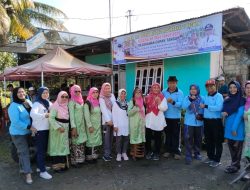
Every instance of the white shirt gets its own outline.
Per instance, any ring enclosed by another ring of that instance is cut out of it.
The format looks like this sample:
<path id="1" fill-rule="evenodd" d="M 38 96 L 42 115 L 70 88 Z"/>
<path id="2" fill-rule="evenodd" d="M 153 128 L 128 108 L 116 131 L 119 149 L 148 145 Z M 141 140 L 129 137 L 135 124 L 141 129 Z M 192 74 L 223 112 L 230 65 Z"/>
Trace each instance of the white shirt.
<path id="1" fill-rule="evenodd" d="M 37 102 L 34 102 L 30 114 L 30 115 L 32 119 L 32 126 L 38 130 L 39 131 L 45 130 L 49 130 L 49 118 L 45 118 L 46 113 L 48 113 L 48 111 L 41 103 Z M 50 107 L 52 105 L 51 101 L 50 103 Z"/>
<path id="2" fill-rule="evenodd" d="M 152 112 L 148 113 L 145 118 L 146 122 L 146 128 L 149 128 L 156 131 L 161 131 L 165 128 L 167 124 L 166 125 L 165 117 L 163 112 L 167 110 L 168 108 L 167 102 L 165 97 L 160 104 L 161 105 L 158 105 L 159 112 L 157 116 Z"/>
<path id="3" fill-rule="evenodd" d="M 113 105 L 112 111 L 112 115 L 114 127 L 118 128 L 118 130 L 117 135 L 116 134 L 116 132 L 114 132 L 114 136 L 122 136 L 128 136 L 129 132 L 129 125 L 127 111 L 120 108 L 116 102 Z"/>
<path id="4" fill-rule="evenodd" d="M 99 99 L 100 107 L 102 114 L 102 123 L 104 126 L 106 122 L 113 121 L 112 118 L 112 114 L 111 112 L 107 107 L 105 103 L 105 100 L 104 99 L 100 97 Z M 111 100 L 112 104 L 114 104 L 116 100 L 113 94 L 111 96 Z"/>

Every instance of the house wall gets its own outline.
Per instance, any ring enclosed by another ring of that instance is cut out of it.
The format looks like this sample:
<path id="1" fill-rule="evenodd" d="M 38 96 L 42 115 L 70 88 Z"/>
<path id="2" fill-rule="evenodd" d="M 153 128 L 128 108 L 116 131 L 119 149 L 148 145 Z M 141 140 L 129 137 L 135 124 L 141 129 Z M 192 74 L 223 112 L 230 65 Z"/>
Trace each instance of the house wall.
<path id="1" fill-rule="evenodd" d="M 111 63 L 111 54 L 109 53 L 105 53 L 103 54 L 99 54 L 88 56 L 85 57 L 86 62 L 89 63 L 96 65 L 100 65 L 109 64 Z"/>

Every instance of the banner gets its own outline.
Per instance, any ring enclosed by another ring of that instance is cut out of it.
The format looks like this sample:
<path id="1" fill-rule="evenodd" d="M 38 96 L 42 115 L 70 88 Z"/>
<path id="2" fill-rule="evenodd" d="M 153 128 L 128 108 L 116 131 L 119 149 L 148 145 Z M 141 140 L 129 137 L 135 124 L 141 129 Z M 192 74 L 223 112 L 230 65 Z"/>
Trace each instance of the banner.
<path id="1" fill-rule="evenodd" d="M 37 33 L 37 34 L 26 41 L 27 52 L 29 52 L 33 51 L 38 48 L 45 44 L 46 43 L 46 39 L 43 32 L 41 32 Z"/>
<path id="2" fill-rule="evenodd" d="M 140 61 L 154 59 L 158 59 L 182 55 L 188 54 L 208 52 L 213 51 L 217 51 L 222 49 L 222 13 L 213 15 L 188 21 L 155 28 L 122 36 L 117 37 L 112 40 L 112 56 L 113 64 L 127 64 L 125 63 Z"/>

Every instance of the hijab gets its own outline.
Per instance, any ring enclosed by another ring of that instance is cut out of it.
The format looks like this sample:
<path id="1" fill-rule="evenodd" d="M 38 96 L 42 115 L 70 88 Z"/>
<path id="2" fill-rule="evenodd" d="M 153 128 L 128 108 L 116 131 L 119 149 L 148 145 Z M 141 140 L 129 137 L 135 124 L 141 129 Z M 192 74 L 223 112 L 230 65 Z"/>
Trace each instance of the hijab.
<path id="1" fill-rule="evenodd" d="M 13 101 L 14 102 L 18 104 L 22 104 L 27 111 L 29 114 L 31 110 L 31 105 L 29 103 L 26 99 L 27 98 L 21 99 L 19 99 L 17 94 L 18 94 L 19 89 L 24 89 L 21 87 L 17 87 L 13 89 L 13 95 L 12 93 Z"/>
<path id="2" fill-rule="evenodd" d="M 47 99 L 43 99 L 42 96 L 42 95 L 45 90 L 49 91 L 50 90 L 46 87 L 40 87 L 37 92 L 37 97 L 36 102 L 38 102 L 44 106 L 48 111 L 49 109 L 49 105 L 50 107 L 49 101 Z"/>
<path id="3" fill-rule="evenodd" d="M 235 94 L 231 94 L 229 90 L 229 98 L 228 98 L 224 100 L 222 112 L 227 112 L 228 116 L 236 112 L 237 112 L 238 108 L 244 105 L 245 105 L 246 100 L 245 99 L 242 95 L 242 92 L 240 84 L 236 81 L 231 81 L 228 85 L 228 89 L 232 83 L 233 84 L 236 85 L 237 89 L 237 93 Z"/>
<path id="4" fill-rule="evenodd" d="M 122 101 L 120 97 L 121 97 L 122 92 L 123 92 L 127 93 L 125 89 L 120 89 L 118 92 L 118 94 L 117 103 L 120 108 L 124 110 L 127 110 L 128 107 L 126 99 Z"/>
<path id="5" fill-rule="evenodd" d="M 248 97 L 246 98 L 245 111 L 248 111 L 250 107 L 250 97 Z M 250 84 L 250 81 L 247 81 L 245 85 L 245 89 L 247 85 Z"/>
<path id="6" fill-rule="evenodd" d="M 81 105 L 85 103 L 84 102 L 81 94 L 81 87 L 78 85 L 73 85 L 70 89 L 71 100 Z M 75 91 L 80 91 L 79 95 L 79 97 Z"/>
<path id="7" fill-rule="evenodd" d="M 196 95 L 195 93 L 196 98 L 195 99 L 191 99 L 189 96 L 189 100 L 191 101 L 190 107 L 189 105 L 189 110 L 193 112 L 191 113 L 197 114 L 201 112 L 202 110 L 200 109 L 200 105 L 202 100 L 200 94 L 200 89 L 198 85 L 194 84 L 192 84 L 192 86 L 191 84 L 189 89 L 190 91 L 192 87 L 196 87 L 195 88 L 197 91 Z M 191 97 L 191 92 L 190 95 Z"/>
<path id="8" fill-rule="evenodd" d="M 104 90 L 106 86 L 110 86 L 111 87 L 110 83 L 103 83 L 102 88 L 101 86 L 100 97 L 104 99 L 106 107 L 111 111 L 112 109 L 112 104 L 113 106 L 111 99 L 112 94 L 111 93 L 107 95 L 107 94 L 104 93 Z"/>
<path id="9" fill-rule="evenodd" d="M 91 104 L 93 107 L 98 107 L 99 106 L 99 102 L 98 98 L 94 98 L 93 96 L 93 92 L 98 91 L 99 91 L 96 87 L 92 87 L 89 91 L 87 98 L 87 99 Z"/>
<path id="10" fill-rule="evenodd" d="M 147 95 L 146 100 L 147 113 L 153 112 L 156 116 L 158 115 L 159 111 L 157 102 L 155 100 L 158 96 L 162 102 L 164 98 L 163 94 L 159 91 L 158 93 L 154 93 L 153 91 L 153 87 L 156 86 L 158 86 L 160 89 L 161 87 L 159 83 L 155 83 L 153 84 L 152 85 L 150 89 L 149 95 Z"/>
<path id="11" fill-rule="evenodd" d="M 68 101 L 67 101 L 64 103 L 62 103 L 62 99 L 61 96 L 65 95 L 69 96 L 68 95 L 66 91 L 63 91 L 59 92 L 59 93 L 56 100 L 52 106 L 51 109 L 55 109 L 57 112 L 57 117 L 60 119 L 64 119 L 68 120 L 69 118 L 68 103 Z"/>

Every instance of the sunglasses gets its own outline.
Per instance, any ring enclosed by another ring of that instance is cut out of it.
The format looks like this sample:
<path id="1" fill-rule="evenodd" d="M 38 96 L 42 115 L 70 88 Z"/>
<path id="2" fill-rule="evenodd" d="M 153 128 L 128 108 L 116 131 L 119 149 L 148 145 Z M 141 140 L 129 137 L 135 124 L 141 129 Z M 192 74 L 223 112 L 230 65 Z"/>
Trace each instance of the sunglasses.
<path id="1" fill-rule="evenodd" d="M 73 91 L 76 93 L 80 93 L 82 91 Z"/>
<path id="2" fill-rule="evenodd" d="M 66 96 L 61 96 L 62 100 L 63 98 L 67 99 L 70 97 Z"/>

